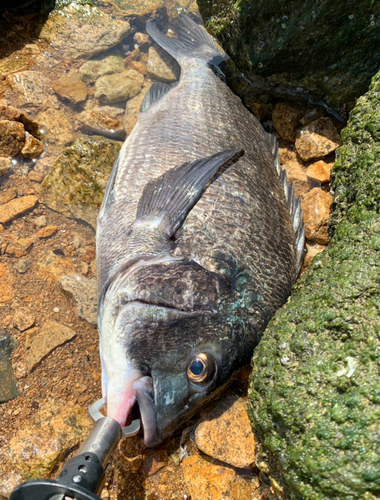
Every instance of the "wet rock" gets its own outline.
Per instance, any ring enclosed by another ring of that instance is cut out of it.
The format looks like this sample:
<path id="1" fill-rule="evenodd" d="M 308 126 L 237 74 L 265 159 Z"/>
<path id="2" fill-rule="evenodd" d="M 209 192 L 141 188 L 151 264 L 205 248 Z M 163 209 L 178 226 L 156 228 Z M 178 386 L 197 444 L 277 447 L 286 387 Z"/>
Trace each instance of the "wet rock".
<path id="1" fill-rule="evenodd" d="M 29 270 L 32 265 L 32 261 L 28 259 L 21 259 L 19 260 L 18 260 L 14 266 L 14 267 L 20 274 L 24 274 L 25 273 Z"/>
<path id="2" fill-rule="evenodd" d="M 93 326 L 97 326 L 97 282 L 95 278 L 89 279 L 80 274 L 71 274 L 69 275 L 60 277 L 58 282 L 63 290 L 73 295 L 77 308 L 77 314 Z"/>
<path id="3" fill-rule="evenodd" d="M 13 472 L 9 474 L 0 475 L 0 498 L 8 499 L 15 488 L 20 484 L 24 482 L 24 478 L 19 474 Z"/>
<path id="4" fill-rule="evenodd" d="M 17 197 L 18 193 L 17 189 L 14 187 L 7 189 L 5 193 L 0 198 L 0 203 L 5 204 Z"/>
<path id="5" fill-rule="evenodd" d="M 75 269 L 72 260 L 56 254 L 50 250 L 45 250 L 39 254 L 39 256 L 36 267 L 36 272 L 38 277 L 49 282 L 53 280 L 57 281 L 62 275 L 72 273 Z"/>
<path id="6" fill-rule="evenodd" d="M 11 200 L 7 203 L 0 206 L 0 223 L 4 224 L 12 220 L 23 213 L 31 209 L 36 205 L 38 199 L 35 195 L 30 195 Z"/>
<path id="7" fill-rule="evenodd" d="M 182 463 L 182 468 L 191 498 L 195 500 L 246 500 L 251 498 L 251 487 L 249 482 L 239 475 L 230 467 L 218 465 L 209 462 L 197 455 L 195 455 L 184 459 Z"/>
<path id="8" fill-rule="evenodd" d="M 294 142 L 296 138 L 296 130 L 300 124 L 300 120 L 303 115 L 303 109 L 289 104 L 284 102 L 280 102 L 275 105 L 272 116 L 273 124 L 274 127 L 281 136 L 283 138 L 289 141 Z"/>
<path id="9" fill-rule="evenodd" d="M 302 268 L 303 272 L 306 271 L 312 262 L 315 256 L 322 252 L 326 249 L 326 245 L 321 245 L 317 243 L 310 242 L 306 242 L 305 248 L 306 250 L 306 255 L 305 255 Z"/>
<path id="10" fill-rule="evenodd" d="M 22 107 L 38 107 L 49 104 L 58 103 L 55 97 L 51 95 L 50 85 L 48 80 L 40 73 L 36 71 L 23 71 L 9 77 L 8 78 L 9 83 L 15 95 L 15 101 L 17 106 Z M 38 118 L 36 121 L 39 122 Z"/>
<path id="11" fill-rule="evenodd" d="M 33 170 L 28 173 L 28 179 L 33 182 L 41 183 L 43 181 L 44 177 L 44 176 L 40 174 L 40 173 Z"/>
<path id="12" fill-rule="evenodd" d="M 178 80 L 180 73 L 180 68 L 178 64 L 167 52 L 162 49 L 157 45 L 149 47 L 147 67 L 149 75 L 153 78 L 163 82 L 170 83 Z"/>
<path id="13" fill-rule="evenodd" d="M 101 59 L 92 60 L 88 61 L 82 65 L 79 69 L 79 74 L 82 81 L 86 83 L 90 83 L 95 82 L 99 78 L 106 75 L 112 75 L 110 74 L 120 73 L 124 71 L 124 66 L 123 57 L 115 55 L 111 55 Z"/>
<path id="14" fill-rule="evenodd" d="M 6 254 L 18 258 L 24 256 L 30 251 L 32 246 L 34 242 L 33 238 L 27 237 L 25 238 L 20 238 L 14 242 L 8 244 L 6 248 Z"/>
<path id="15" fill-rule="evenodd" d="M 93 425 L 85 409 L 77 405 L 69 407 L 59 400 L 50 400 L 49 402 L 43 403 L 38 411 L 27 424 L 18 431 L 9 444 L 9 455 L 12 469 L 26 479 L 49 477 L 52 472 L 58 465 L 61 460 L 86 437 Z"/>
<path id="16" fill-rule="evenodd" d="M 6 157 L 15 156 L 20 153 L 24 145 L 25 141 L 25 131 L 24 127 L 21 123 L 17 122 L 4 120 L 0 120 L 0 155 Z"/>
<path id="17" fill-rule="evenodd" d="M 123 139 L 125 135 L 122 118 L 116 118 L 109 114 L 99 109 L 93 108 L 95 109 L 82 111 L 77 117 L 79 123 L 79 127 L 84 133 L 92 132 L 104 136 L 117 139 Z"/>
<path id="18" fill-rule="evenodd" d="M 247 102 L 247 103 L 256 117 L 259 121 L 262 121 L 267 118 L 267 119 L 271 117 L 273 109 L 273 105 L 269 104 L 271 105 L 255 102 Z"/>
<path id="19" fill-rule="evenodd" d="M 26 131 L 32 135 L 36 137 L 38 136 L 39 124 L 35 121 L 24 112 L 16 108 L 9 106 L 4 105 L 0 105 L 0 120 L 6 120 L 19 122 L 23 124 Z"/>
<path id="20" fill-rule="evenodd" d="M 156 474 L 160 470 L 168 464 L 168 458 L 167 451 L 163 449 L 164 450 L 148 451 L 146 452 L 142 467 L 142 471 L 145 476 L 152 476 Z"/>
<path id="21" fill-rule="evenodd" d="M 286 171 L 288 183 L 289 182 L 293 183 L 294 189 L 294 193 L 296 197 L 303 197 L 312 187 L 316 187 L 318 185 L 308 178 L 306 173 L 306 169 L 300 165 L 297 161 L 292 161 L 283 165 L 282 168 Z"/>
<path id="22" fill-rule="evenodd" d="M 49 172 L 51 167 L 57 159 L 58 155 L 54 156 L 49 156 L 45 157 L 45 156 L 37 161 L 33 170 L 33 171 L 38 173 L 42 175 L 44 178 Z"/>
<path id="23" fill-rule="evenodd" d="M 201 419 L 197 426 L 195 433 L 195 441 L 199 449 L 208 455 L 236 467 L 245 468 L 253 464 L 255 460 L 255 441 L 251 428 L 247 412 L 247 399 L 235 396 L 231 396 L 222 401 L 215 410 Z"/>
<path id="24" fill-rule="evenodd" d="M 0 403 L 5 402 L 12 399 L 18 395 L 17 386 L 17 382 L 13 372 L 11 361 L 12 351 L 14 347 L 11 336 L 0 327 Z"/>
<path id="25" fill-rule="evenodd" d="M 329 236 L 327 230 L 327 225 L 329 220 L 333 198 L 331 194 L 326 192 L 319 188 L 314 188 L 309 193 L 304 196 L 302 203 L 303 214 L 305 226 L 305 233 L 307 239 L 323 245 L 329 244 Z"/>
<path id="26" fill-rule="evenodd" d="M 70 144 L 75 138 L 75 136 L 71 119 L 62 111 L 54 109 L 48 109 L 42 112 L 37 115 L 37 119 L 41 126 L 41 135 L 47 142 L 52 143 L 58 146 L 62 146 Z"/>
<path id="27" fill-rule="evenodd" d="M 93 249 L 87 249 L 82 255 L 82 261 L 86 262 L 90 262 L 94 260 L 96 256 L 95 250 Z"/>
<path id="28" fill-rule="evenodd" d="M 332 121 L 332 120 L 326 117 L 323 117 L 310 123 L 298 131 L 295 143 L 297 151 L 301 158 L 305 161 L 326 156 L 334 151 L 343 144 L 339 134 Z"/>
<path id="29" fill-rule="evenodd" d="M 75 337 L 76 332 L 70 328 L 57 322 L 49 321 L 44 323 L 40 331 L 33 340 L 31 347 L 26 356 L 26 362 L 30 373 L 37 365 L 57 347 L 70 340 Z"/>
<path id="30" fill-rule="evenodd" d="M 21 308 L 16 311 L 14 315 L 13 322 L 17 329 L 22 332 L 33 326 L 35 322 L 35 316 L 31 311 L 29 308 Z"/>
<path id="31" fill-rule="evenodd" d="M 13 287 L 13 279 L 8 265 L 4 263 L 0 263 L 0 303 L 4 303 L 8 302 L 12 300 L 14 294 Z"/>
<path id="32" fill-rule="evenodd" d="M 58 227 L 56 226 L 48 226 L 41 228 L 37 233 L 37 237 L 40 238 L 47 238 L 51 236 L 57 232 L 58 231 Z"/>
<path id="33" fill-rule="evenodd" d="M 315 163 L 314 163 L 308 167 L 306 173 L 307 177 L 318 182 L 322 184 L 329 182 L 333 165 L 333 163 L 327 163 L 321 160 Z"/>
<path id="34" fill-rule="evenodd" d="M 164 0 L 135 0 L 133 3 L 128 0 L 99 0 L 99 5 L 100 5 L 106 8 L 110 8 L 120 16 L 127 16 L 138 17 L 144 19 L 148 16 L 152 16 L 156 12 L 161 10 L 165 7 Z"/>
<path id="35" fill-rule="evenodd" d="M 135 43 L 139 46 L 139 49 L 145 49 L 149 47 L 150 44 L 151 46 L 151 39 L 149 35 L 145 33 L 137 32 L 136 32 L 133 39 Z"/>
<path id="36" fill-rule="evenodd" d="M 66 99 L 72 103 L 76 104 L 85 100 L 87 96 L 87 88 L 79 76 L 77 72 L 70 72 L 70 73 L 62 75 L 58 80 L 53 83 L 52 87 L 57 94 L 63 99 Z"/>
<path id="37" fill-rule="evenodd" d="M 135 70 L 128 70 L 116 74 L 104 76 L 98 79 L 95 84 L 96 88 L 95 96 L 100 102 L 108 104 L 120 102 L 135 97 L 140 91 L 144 81 L 144 77 Z"/>
<path id="38" fill-rule="evenodd" d="M 12 167 L 12 161 L 8 158 L 6 158 L 0 157 L 0 177 L 1 177 L 9 172 L 9 171 Z"/>
<path id="39" fill-rule="evenodd" d="M 25 143 L 21 151 L 21 153 L 24 157 L 34 159 L 32 158 L 37 158 L 44 150 L 45 149 L 45 145 L 40 141 L 31 135 L 27 132 L 25 132 Z"/>
<path id="40" fill-rule="evenodd" d="M 45 216 L 43 214 L 42 216 L 36 217 L 33 219 L 33 223 L 38 227 L 45 227 L 47 224 L 47 220 Z"/>
<path id="41" fill-rule="evenodd" d="M 129 22 L 114 19 L 109 16 L 99 8 L 93 5 L 80 5 L 74 1 L 65 6 L 60 6 L 50 14 L 49 18 L 44 25 L 40 34 L 41 38 L 46 40 L 51 46 L 50 50 L 57 53 L 61 58 L 74 59 L 88 59 L 97 54 L 105 51 L 113 47 L 119 43 L 131 33 Z"/>
<path id="42" fill-rule="evenodd" d="M 124 121 L 124 128 L 127 135 L 131 133 L 137 121 L 140 110 L 141 105 L 144 98 L 150 87 L 150 84 L 142 89 L 139 95 L 127 101 L 126 106 Z"/>
<path id="43" fill-rule="evenodd" d="M 95 227 L 99 204 L 102 202 L 106 185 L 114 162 L 121 146 L 118 142 L 96 136 L 84 136 L 75 141 L 72 146 L 68 148 L 60 155 L 42 184 L 42 191 L 40 195 L 44 202 L 51 208 L 67 215 L 85 220 Z"/>
<path id="44" fill-rule="evenodd" d="M 93 260 L 90 265 L 90 268 L 95 277 L 97 276 L 96 260 Z"/>

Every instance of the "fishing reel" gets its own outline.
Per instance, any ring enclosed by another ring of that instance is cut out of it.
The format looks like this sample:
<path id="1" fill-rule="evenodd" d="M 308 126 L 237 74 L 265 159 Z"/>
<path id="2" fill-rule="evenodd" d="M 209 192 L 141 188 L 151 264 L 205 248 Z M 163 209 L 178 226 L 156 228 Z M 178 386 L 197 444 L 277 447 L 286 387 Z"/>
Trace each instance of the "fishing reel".
<path id="1" fill-rule="evenodd" d="M 42 479 L 32 480 L 17 486 L 10 496 L 10 500 L 100 500 L 99 495 L 104 486 L 105 474 L 110 459 L 118 443 L 123 436 L 134 436 L 140 429 L 140 419 L 134 420 L 128 427 L 122 427 L 116 420 L 103 416 L 99 411 L 105 404 L 105 397 L 90 406 L 89 413 L 96 424 L 76 455 L 65 464 L 56 479 Z"/>

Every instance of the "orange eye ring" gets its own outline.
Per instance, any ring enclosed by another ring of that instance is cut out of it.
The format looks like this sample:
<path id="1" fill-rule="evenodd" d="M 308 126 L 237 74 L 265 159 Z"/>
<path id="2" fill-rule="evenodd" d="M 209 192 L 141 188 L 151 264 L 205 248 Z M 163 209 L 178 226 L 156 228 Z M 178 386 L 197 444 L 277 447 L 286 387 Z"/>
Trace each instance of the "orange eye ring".
<path id="1" fill-rule="evenodd" d="M 200 353 L 192 358 L 188 365 L 187 371 L 187 375 L 190 381 L 198 384 L 206 381 L 212 378 L 215 372 L 215 361 L 211 356 L 206 353 Z"/>

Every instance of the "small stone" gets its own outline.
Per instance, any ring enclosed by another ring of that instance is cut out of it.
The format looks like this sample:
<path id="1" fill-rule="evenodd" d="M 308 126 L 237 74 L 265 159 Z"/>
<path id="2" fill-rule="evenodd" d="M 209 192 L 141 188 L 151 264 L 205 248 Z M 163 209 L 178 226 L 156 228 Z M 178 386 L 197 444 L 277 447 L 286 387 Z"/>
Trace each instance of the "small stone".
<path id="1" fill-rule="evenodd" d="M 73 263 L 71 259 L 66 258 L 60 254 L 53 253 L 53 250 L 45 250 L 40 252 L 38 256 L 38 260 L 36 264 L 36 271 L 37 277 L 43 280 L 49 280 L 49 283 L 52 279 L 57 281 L 62 275 L 68 274 L 74 272 L 75 268 Z"/>
<path id="2" fill-rule="evenodd" d="M 31 171 L 30 171 L 28 175 L 28 179 L 33 182 L 42 183 L 44 176 L 40 174 L 40 173 L 33 170 Z"/>
<path id="3" fill-rule="evenodd" d="M 0 403 L 5 402 L 12 399 L 18 395 L 16 379 L 13 370 L 11 362 L 12 352 L 14 344 L 10 335 L 1 328 L 0 329 Z"/>
<path id="4" fill-rule="evenodd" d="M 315 163 L 314 163 L 308 167 L 306 173 L 307 177 L 316 181 L 321 184 L 326 183 L 330 181 L 331 172 L 333 165 L 333 163 L 328 164 L 321 160 Z"/>
<path id="5" fill-rule="evenodd" d="M 17 258 L 24 256 L 29 252 L 34 242 L 33 238 L 28 237 L 26 238 L 22 238 L 18 239 L 15 243 L 8 244 L 7 248 L 6 249 L 6 254 L 13 256 Z"/>
<path id="6" fill-rule="evenodd" d="M 305 162 L 314 158 L 321 158 L 331 153 L 343 144 L 338 131 L 335 127 L 331 119 L 326 117 L 322 117 L 310 123 L 297 132 L 296 142 L 295 140 L 296 149 L 298 153 Z"/>
<path id="7" fill-rule="evenodd" d="M 80 130 L 86 133 L 89 132 L 116 139 L 121 139 L 125 137 L 125 132 L 123 126 L 122 118 L 116 118 L 105 112 L 95 109 L 90 110 L 85 110 L 77 116 Z"/>
<path id="8" fill-rule="evenodd" d="M 194 455 L 184 459 L 181 465 L 191 498 L 195 500 L 247 500 L 251 498 L 251 487 L 249 482 L 239 475 L 231 468 L 227 466 L 216 465 L 205 460 L 198 455 Z"/>
<path id="9" fill-rule="evenodd" d="M 166 83 L 170 83 L 178 80 L 180 75 L 180 68 L 177 62 L 164 50 L 157 45 L 150 47 L 148 53 L 148 59 L 147 66 L 149 75 L 153 78 Z"/>
<path id="10" fill-rule="evenodd" d="M 45 146 L 42 142 L 35 138 L 27 132 L 25 132 L 25 144 L 21 151 L 21 153 L 24 157 L 34 159 L 32 158 L 36 158 L 44 151 L 45 147 Z"/>
<path id="11" fill-rule="evenodd" d="M 140 93 L 134 98 L 127 101 L 124 122 L 124 128 L 127 135 L 131 133 L 137 121 L 140 110 L 141 105 L 146 93 L 149 91 L 150 85 L 144 87 Z"/>
<path id="12" fill-rule="evenodd" d="M 152 43 L 151 40 L 150 36 L 148 34 L 139 32 L 136 32 L 133 39 L 136 44 L 138 44 L 140 50 L 141 49 L 146 49 Z"/>
<path id="13" fill-rule="evenodd" d="M 305 272 L 307 269 L 311 264 L 313 260 L 316 255 L 322 252 L 326 249 L 326 246 L 315 243 L 310 242 L 306 242 L 305 248 L 306 250 L 306 254 L 304 258 L 302 268 L 302 272 Z"/>
<path id="14" fill-rule="evenodd" d="M 123 72 L 125 68 L 124 65 L 122 56 L 111 55 L 102 59 L 92 60 L 88 61 L 82 65 L 79 69 L 79 74 L 82 81 L 86 83 L 91 83 L 96 81 L 100 77 L 107 75 Z"/>
<path id="15" fill-rule="evenodd" d="M 308 178 L 306 173 L 306 169 L 300 165 L 297 161 L 290 161 L 281 167 L 286 171 L 288 183 L 293 183 L 295 196 L 303 198 L 304 195 L 309 192 L 312 187 L 316 187 L 318 185 L 316 183 Z"/>
<path id="16" fill-rule="evenodd" d="M 89 279 L 80 274 L 75 273 L 64 276 L 61 276 L 58 281 L 59 284 L 63 290 L 73 295 L 77 308 L 77 314 L 93 326 L 97 326 L 97 282 L 95 278 Z"/>
<path id="17" fill-rule="evenodd" d="M 25 346 L 28 350 L 31 346 L 32 342 L 38 331 L 38 328 L 36 327 L 32 328 L 31 328 L 26 332 L 25 337 Z M 27 369 L 25 365 L 25 370 L 27 375 Z"/>
<path id="18" fill-rule="evenodd" d="M 34 339 L 30 349 L 26 356 L 26 361 L 29 372 L 30 372 L 47 356 L 57 347 L 70 340 L 75 337 L 76 332 L 70 328 L 59 323 L 51 321 L 49 321 L 44 324 L 39 332 Z"/>
<path id="19" fill-rule="evenodd" d="M 60 312 L 60 309 L 57 307 L 56 306 L 53 310 L 53 312 L 58 313 Z"/>
<path id="20" fill-rule="evenodd" d="M 90 268 L 95 277 L 97 276 L 96 260 L 93 260 L 90 264 Z"/>
<path id="21" fill-rule="evenodd" d="M 303 109 L 289 104 L 284 102 L 280 102 L 275 105 L 272 116 L 273 126 L 281 136 L 283 138 L 289 141 L 294 142 L 296 137 L 296 129 L 300 124 L 300 120 L 303 115 Z"/>
<path id="22" fill-rule="evenodd" d="M 329 237 L 327 229 L 333 198 L 331 194 L 326 192 L 319 188 L 315 188 L 305 195 L 302 201 L 303 218 L 305 225 L 305 233 L 307 239 L 326 246 L 329 242 Z"/>
<path id="23" fill-rule="evenodd" d="M 33 223 L 38 227 L 45 227 L 47 225 L 47 221 L 46 216 L 42 215 L 33 219 Z"/>
<path id="24" fill-rule="evenodd" d="M 44 177 L 48 174 L 52 165 L 53 165 L 57 158 L 57 156 L 50 156 L 46 157 L 44 156 L 43 158 L 39 159 L 36 163 L 33 171 L 38 173 Z"/>
<path id="25" fill-rule="evenodd" d="M 14 324 L 18 330 L 22 332 L 33 326 L 33 325 L 35 321 L 35 317 L 33 313 L 27 308 L 21 308 L 16 311 L 16 312 L 13 319 Z"/>
<path id="26" fill-rule="evenodd" d="M 96 255 L 95 250 L 91 249 L 89 249 L 85 251 L 82 256 L 82 261 L 86 262 L 90 262 L 95 259 Z"/>
<path id="27" fill-rule="evenodd" d="M 37 118 L 41 126 L 41 134 L 47 141 L 58 146 L 63 146 L 72 143 L 75 138 L 72 122 L 72 120 L 62 111 L 50 108 L 38 114 Z"/>
<path id="28" fill-rule="evenodd" d="M 47 226 L 42 228 L 38 231 L 37 236 L 39 238 L 47 238 L 51 236 L 57 232 L 58 231 L 58 227 L 56 226 Z"/>
<path id="29" fill-rule="evenodd" d="M 35 206 L 38 200 L 37 196 L 29 195 L 9 201 L 9 202 L 0 206 L 0 223 L 6 223 L 12 220 L 16 217 L 29 210 Z"/>
<path id="30" fill-rule="evenodd" d="M 38 123 L 31 118 L 24 112 L 13 107 L 4 105 L 0 105 L 0 120 L 7 120 L 21 122 L 24 126 L 25 130 L 35 137 L 38 136 L 38 132 L 39 128 Z"/>
<path id="31" fill-rule="evenodd" d="M 13 165 L 12 166 L 12 161 L 8 158 L 0 157 L 0 177 L 1 177 L 8 173 L 11 169 Z"/>
<path id="32" fill-rule="evenodd" d="M 81 79 L 77 72 L 71 72 L 70 73 L 62 75 L 58 80 L 54 82 L 52 86 L 55 91 L 61 98 L 66 99 L 71 102 L 75 104 L 84 101 L 87 97 L 87 88 Z"/>
<path id="33" fill-rule="evenodd" d="M 0 303 L 5 303 L 11 301 L 13 297 L 14 292 L 13 291 L 13 280 L 11 275 L 10 270 L 8 265 L 4 263 L 0 263 Z"/>
<path id="34" fill-rule="evenodd" d="M 156 450 L 154 451 L 147 451 L 143 463 L 142 470 L 144 475 L 149 477 L 154 475 L 160 470 L 168 464 L 168 456 L 166 450 Z"/>
<path id="35" fill-rule="evenodd" d="M 22 259 L 18 260 L 14 266 L 14 267 L 20 274 L 24 274 L 25 273 L 29 270 L 32 265 L 32 261 L 31 261 L 28 259 Z"/>
<path id="36" fill-rule="evenodd" d="M 247 411 L 247 398 L 232 396 L 227 398 L 214 410 L 209 414 L 201 419 L 197 426 L 195 433 L 195 441 L 199 449 L 208 455 L 238 468 L 245 468 L 251 466 L 254 462 L 256 457 L 255 450 L 255 441 L 248 416 Z"/>
<path id="37" fill-rule="evenodd" d="M 2 120 L 0 122 L 0 155 L 4 157 L 13 156 L 11 157 L 18 155 L 22 149 L 25 143 L 25 131 L 24 127 L 21 123 L 12 121 Z"/>
<path id="38" fill-rule="evenodd" d="M 85 262 L 82 261 L 80 264 L 80 273 L 85 276 L 88 274 L 89 269 L 89 265 Z"/>
<path id="39" fill-rule="evenodd" d="M 96 87 L 95 98 L 104 103 L 117 103 L 135 97 L 140 91 L 144 81 L 144 77 L 135 70 L 128 70 L 116 74 L 104 76 L 98 79 L 95 84 Z"/>
<path id="40" fill-rule="evenodd" d="M 9 188 L 0 199 L 0 201 L 2 204 L 6 204 L 7 203 L 13 199 L 17 197 L 18 193 L 17 189 L 13 187 L 14 188 Z"/>

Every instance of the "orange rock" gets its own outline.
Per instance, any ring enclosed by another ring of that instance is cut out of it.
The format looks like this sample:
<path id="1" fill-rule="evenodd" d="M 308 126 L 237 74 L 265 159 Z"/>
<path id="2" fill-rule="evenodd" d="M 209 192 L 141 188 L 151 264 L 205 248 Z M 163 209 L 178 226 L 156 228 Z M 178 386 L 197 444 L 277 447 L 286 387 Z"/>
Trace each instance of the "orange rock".
<path id="1" fill-rule="evenodd" d="M 7 120 L 20 122 L 23 124 L 26 131 L 35 136 L 38 134 L 38 123 L 32 119 L 24 112 L 10 106 L 0 105 L 0 120 Z"/>
<path id="2" fill-rule="evenodd" d="M 34 171 L 29 172 L 28 177 L 29 180 L 35 182 L 40 183 L 43 181 L 44 177 L 44 176 L 40 174 L 40 173 L 33 170 Z"/>
<path id="3" fill-rule="evenodd" d="M 284 102 L 280 102 L 275 105 L 272 116 L 273 124 L 274 127 L 281 136 L 283 138 L 289 141 L 294 142 L 296 137 L 296 129 L 300 124 L 300 120 L 303 115 L 303 111 L 301 108 L 293 106 Z"/>
<path id="4" fill-rule="evenodd" d="M 128 66 L 129 68 L 137 71 L 143 74 L 143 75 L 147 75 L 148 73 L 148 69 L 146 65 L 141 61 L 131 61 Z"/>
<path id="5" fill-rule="evenodd" d="M 0 303 L 8 302 L 12 300 L 13 296 L 13 291 L 12 286 L 13 280 L 11 275 L 9 269 L 8 265 L 4 263 L 0 263 Z"/>
<path id="6" fill-rule="evenodd" d="M 54 234 L 58 231 L 58 227 L 56 226 L 48 226 L 41 228 L 37 233 L 37 237 L 40 238 L 46 238 L 51 236 Z"/>
<path id="7" fill-rule="evenodd" d="M 306 169 L 300 165 L 297 161 L 290 161 L 281 167 L 286 170 L 287 176 L 288 181 L 293 183 L 294 189 L 294 193 L 296 197 L 300 196 L 302 198 L 305 194 L 309 192 L 311 188 L 315 186 L 316 184 L 309 180 L 306 174 Z"/>
<path id="8" fill-rule="evenodd" d="M 67 99 L 71 102 L 76 104 L 85 100 L 87 96 L 87 88 L 80 78 L 78 74 L 73 72 L 74 73 L 65 74 L 60 77 L 52 86 L 55 91 L 58 95 L 64 99 Z"/>
<path id="9" fill-rule="evenodd" d="M 331 174 L 333 164 L 331 163 L 328 164 L 322 160 L 314 163 L 307 168 L 306 174 L 308 178 L 315 180 L 322 184 L 328 182 L 329 182 Z"/>
<path id="10" fill-rule="evenodd" d="M 82 256 L 82 261 L 86 262 L 90 262 L 94 260 L 96 255 L 95 250 L 91 249 L 88 249 Z"/>
<path id="11" fill-rule="evenodd" d="M 36 158 L 44 151 L 45 147 L 45 146 L 42 142 L 35 138 L 27 132 L 25 132 L 25 143 L 23 149 L 22 147 L 21 153 L 24 157 L 29 158 Z"/>
<path id="12" fill-rule="evenodd" d="M 250 483 L 240 476 L 230 467 L 213 464 L 205 460 L 198 455 L 194 455 L 184 459 L 182 463 L 182 468 L 191 498 L 195 500 L 247 500 L 251 498 L 251 488 Z"/>
<path id="13" fill-rule="evenodd" d="M 326 245 L 319 245 L 321 244 L 307 242 L 305 246 L 306 252 L 306 254 L 304 258 L 302 269 L 302 273 L 305 272 L 312 262 L 315 256 L 320 253 L 326 249 Z"/>
<path id="14" fill-rule="evenodd" d="M 17 241 L 13 243 L 8 245 L 6 249 L 6 253 L 13 256 L 17 258 L 24 256 L 29 252 L 34 241 L 32 238 L 28 237 L 26 238 L 21 238 L 17 240 Z"/>
<path id="15" fill-rule="evenodd" d="M 11 156 L 16 156 L 20 152 L 24 145 L 25 141 L 25 130 L 23 124 L 13 121 L 4 120 L 0 120 L 0 156 L 6 157 Z"/>
<path id="16" fill-rule="evenodd" d="M 10 221 L 19 215 L 29 210 L 35 206 L 38 200 L 37 196 L 31 195 L 15 199 L 5 204 L 0 206 L 0 223 L 6 223 Z"/>
<path id="17" fill-rule="evenodd" d="M 296 141 L 295 140 L 296 149 L 301 158 L 305 161 L 326 156 L 334 151 L 343 144 L 338 131 L 330 118 L 322 117 L 310 123 L 297 132 Z"/>
<path id="18" fill-rule="evenodd" d="M 200 420 L 195 432 L 195 441 L 199 449 L 208 455 L 214 458 L 222 461 L 239 468 L 245 468 L 254 463 L 256 457 L 255 448 L 255 441 L 248 416 L 247 411 L 247 399 L 242 397 L 235 396 L 231 396 L 222 401 L 215 410 Z"/>
<path id="19" fill-rule="evenodd" d="M 18 192 L 16 188 L 10 188 L 3 194 L 5 195 L 1 196 L 0 201 L 2 204 L 6 204 L 7 203 L 11 200 L 17 197 Z"/>
<path id="20" fill-rule="evenodd" d="M 329 219 L 333 197 L 328 193 L 319 188 L 315 188 L 303 197 L 302 203 L 303 215 L 305 226 L 305 233 L 307 239 L 326 246 L 329 242 L 329 236 L 327 230 L 327 226 Z"/>

